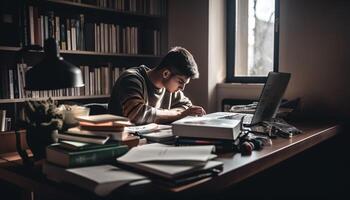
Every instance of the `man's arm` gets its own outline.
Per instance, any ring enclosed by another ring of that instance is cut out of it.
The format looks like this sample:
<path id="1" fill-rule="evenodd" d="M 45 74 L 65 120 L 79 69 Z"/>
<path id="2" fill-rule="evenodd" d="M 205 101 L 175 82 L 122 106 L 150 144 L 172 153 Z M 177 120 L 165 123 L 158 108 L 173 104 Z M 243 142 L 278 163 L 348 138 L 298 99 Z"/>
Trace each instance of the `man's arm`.
<path id="1" fill-rule="evenodd" d="M 155 122 L 158 123 L 162 124 L 163 123 L 170 123 L 174 121 L 178 120 L 187 116 L 201 116 L 205 114 L 206 114 L 205 111 L 202 107 L 198 106 L 191 106 L 191 107 L 187 109 L 181 108 L 176 108 L 168 110 L 169 109 L 157 109 L 156 114 L 156 117 L 157 115 Z"/>

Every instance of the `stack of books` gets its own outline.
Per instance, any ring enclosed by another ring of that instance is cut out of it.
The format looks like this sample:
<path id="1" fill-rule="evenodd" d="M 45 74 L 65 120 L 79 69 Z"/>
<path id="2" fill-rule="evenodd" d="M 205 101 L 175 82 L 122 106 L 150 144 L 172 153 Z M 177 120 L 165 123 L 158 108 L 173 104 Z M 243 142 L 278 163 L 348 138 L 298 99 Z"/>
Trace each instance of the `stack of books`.
<path id="1" fill-rule="evenodd" d="M 124 127 L 131 124 L 127 118 L 113 115 L 94 115 L 90 116 L 80 116 L 75 118 L 79 121 L 80 127 L 72 128 L 63 133 L 59 133 L 57 136 L 59 142 L 48 146 L 46 152 L 47 161 L 62 167 L 76 167 L 100 164 L 102 163 L 115 162 L 115 158 L 124 154 L 128 151 L 129 147 L 122 142 L 129 138 L 127 132 L 124 132 Z M 138 138 L 134 140 L 138 142 Z"/>
<path id="2" fill-rule="evenodd" d="M 130 170 L 139 173 L 148 177 L 154 181 L 159 181 L 163 184 L 171 186 L 177 186 L 200 179 L 218 174 L 222 169 L 223 163 L 219 161 L 215 161 L 216 155 L 212 153 L 215 149 L 215 147 L 211 145 L 196 146 L 176 147 L 157 143 L 153 143 L 133 148 L 128 153 L 116 159 L 121 167 L 125 167 Z"/>
<path id="3" fill-rule="evenodd" d="M 214 145 L 218 151 L 224 152 L 229 151 L 233 151 L 234 142 L 239 136 L 241 132 L 241 120 L 229 119 L 222 117 L 220 112 L 205 115 L 198 117 L 189 116 L 182 119 L 176 121 L 172 123 L 172 129 L 173 133 L 176 137 L 176 144 L 180 146 L 185 145 Z"/>
<path id="4" fill-rule="evenodd" d="M 100 114 L 102 115 L 81 116 L 77 116 L 76 119 L 79 123 L 79 127 L 70 128 L 62 134 L 58 134 L 58 139 L 78 141 L 79 142 L 95 142 L 99 144 L 104 144 L 108 140 L 118 141 L 119 142 L 126 145 L 130 148 L 139 145 L 140 138 L 130 133 L 125 127 L 133 125 L 128 118 L 109 114 Z"/>

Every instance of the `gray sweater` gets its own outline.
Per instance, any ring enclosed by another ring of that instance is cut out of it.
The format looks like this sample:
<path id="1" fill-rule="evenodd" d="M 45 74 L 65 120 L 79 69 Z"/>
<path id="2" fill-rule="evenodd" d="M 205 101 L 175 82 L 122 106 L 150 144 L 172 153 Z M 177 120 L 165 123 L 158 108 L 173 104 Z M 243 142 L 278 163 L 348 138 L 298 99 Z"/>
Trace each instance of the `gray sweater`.
<path id="1" fill-rule="evenodd" d="M 159 89 L 155 87 L 149 78 L 146 72 L 150 69 L 143 65 L 142 65 L 138 67 L 128 69 L 122 73 L 114 85 L 108 107 L 109 113 L 128 117 L 134 124 L 143 124 L 155 122 L 157 119 L 157 110 L 162 109 L 184 108 L 186 109 L 192 105 L 191 101 L 187 97 L 186 98 L 181 90 L 170 94 L 165 88 Z"/>

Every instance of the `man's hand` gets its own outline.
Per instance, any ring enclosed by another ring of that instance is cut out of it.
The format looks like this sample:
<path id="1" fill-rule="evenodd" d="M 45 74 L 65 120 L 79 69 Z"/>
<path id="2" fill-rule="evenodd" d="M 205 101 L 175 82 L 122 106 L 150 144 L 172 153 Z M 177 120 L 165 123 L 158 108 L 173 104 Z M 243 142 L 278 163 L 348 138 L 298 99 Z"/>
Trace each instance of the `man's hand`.
<path id="1" fill-rule="evenodd" d="M 201 116 L 206 114 L 205 110 L 202 107 L 193 105 L 193 106 L 187 109 L 181 113 L 181 117 L 192 116 Z"/>

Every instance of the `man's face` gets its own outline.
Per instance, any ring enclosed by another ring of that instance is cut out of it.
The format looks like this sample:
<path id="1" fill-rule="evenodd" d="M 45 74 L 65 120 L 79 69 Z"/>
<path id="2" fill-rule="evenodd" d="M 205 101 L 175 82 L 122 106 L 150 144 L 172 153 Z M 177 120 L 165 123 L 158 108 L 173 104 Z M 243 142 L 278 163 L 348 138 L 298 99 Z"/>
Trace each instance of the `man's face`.
<path id="1" fill-rule="evenodd" d="M 190 79 L 191 78 L 181 75 L 175 75 L 171 74 L 168 78 L 165 78 L 163 82 L 164 86 L 168 92 L 172 93 L 177 91 L 179 90 L 183 90 L 185 89 L 185 85 L 189 83 Z"/>

